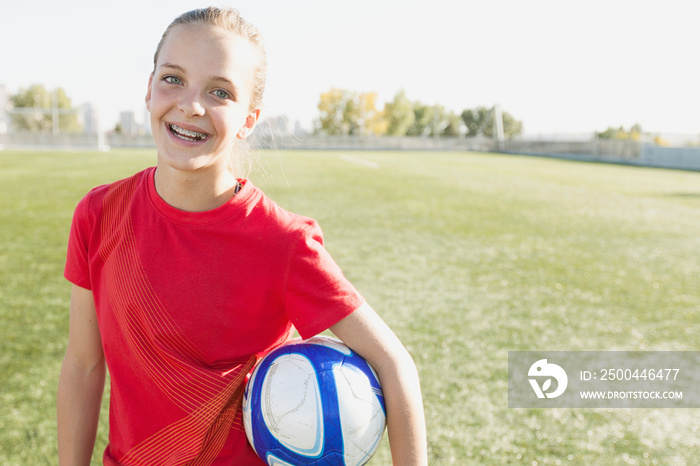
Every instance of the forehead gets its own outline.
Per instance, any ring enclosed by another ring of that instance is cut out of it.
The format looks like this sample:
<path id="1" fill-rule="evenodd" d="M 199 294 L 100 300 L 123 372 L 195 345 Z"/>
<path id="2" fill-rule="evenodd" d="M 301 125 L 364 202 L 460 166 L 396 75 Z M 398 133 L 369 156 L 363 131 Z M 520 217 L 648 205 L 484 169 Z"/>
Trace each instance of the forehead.
<path id="1" fill-rule="evenodd" d="M 201 23 L 174 26 L 168 33 L 163 43 L 158 59 L 157 67 L 165 63 L 175 64 L 185 69 L 188 73 L 212 76 L 224 76 L 235 82 L 246 81 L 252 81 L 257 58 L 255 51 L 251 43 L 246 39 L 237 34 L 220 27 Z"/>

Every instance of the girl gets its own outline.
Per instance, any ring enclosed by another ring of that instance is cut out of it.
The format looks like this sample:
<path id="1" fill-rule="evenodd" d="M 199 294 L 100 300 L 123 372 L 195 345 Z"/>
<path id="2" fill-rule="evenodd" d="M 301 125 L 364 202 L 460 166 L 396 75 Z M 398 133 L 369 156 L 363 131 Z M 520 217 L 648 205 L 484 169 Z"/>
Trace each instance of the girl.
<path id="1" fill-rule="evenodd" d="M 58 396 L 59 462 L 63 465 L 89 464 L 95 439 L 107 366 L 111 377 L 109 444 L 103 455 L 105 465 L 193 464 L 240 465 L 262 464 L 246 441 L 241 419 L 241 399 L 246 376 L 261 356 L 290 337 L 295 327 L 304 339 L 328 329 L 375 367 L 385 391 L 390 445 L 394 462 L 403 466 L 427 463 L 424 417 L 416 366 L 398 339 L 343 276 L 322 245 L 321 231 L 315 221 L 282 210 L 248 180 L 234 176 L 229 158 L 239 142 L 250 135 L 259 119 L 266 69 L 265 53 L 259 33 L 234 10 L 210 8 L 184 13 L 167 28 L 157 48 L 146 97 L 157 151 L 157 166 L 120 181 L 93 189 L 77 206 L 71 229 L 65 275 L 72 284 L 68 346 L 60 376 Z"/>

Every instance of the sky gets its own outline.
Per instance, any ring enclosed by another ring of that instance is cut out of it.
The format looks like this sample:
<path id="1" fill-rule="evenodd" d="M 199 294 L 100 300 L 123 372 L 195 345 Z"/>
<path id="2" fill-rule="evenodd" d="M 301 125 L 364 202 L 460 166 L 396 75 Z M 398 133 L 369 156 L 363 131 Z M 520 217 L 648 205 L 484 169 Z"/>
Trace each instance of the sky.
<path id="1" fill-rule="evenodd" d="M 269 71 L 263 116 L 284 115 L 310 129 L 315 118 L 320 94 L 334 87 L 360 92 L 377 92 L 380 107 L 402 89 L 411 100 L 441 105 L 460 114 L 464 109 L 497 104 L 523 123 L 526 135 L 591 132 L 639 123 L 646 132 L 700 135 L 700 28 L 697 23 L 700 6 L 695 0 L 586 0 L 278 0 L 200 1 L 2 0 L 3 12 L 0 16 L 0 84 L 11 94 L 32 84 L 64 88 L 75 106 L 89 101 L 99 111 L 101 128 L 114 128 L 120 111 L 133 110 L 142 121 L 145 109 L 143 101 L 156 45 L 169 22 L 185 11 L 210 5 L 235 7 L 262 31 L 267 43 Z"/>

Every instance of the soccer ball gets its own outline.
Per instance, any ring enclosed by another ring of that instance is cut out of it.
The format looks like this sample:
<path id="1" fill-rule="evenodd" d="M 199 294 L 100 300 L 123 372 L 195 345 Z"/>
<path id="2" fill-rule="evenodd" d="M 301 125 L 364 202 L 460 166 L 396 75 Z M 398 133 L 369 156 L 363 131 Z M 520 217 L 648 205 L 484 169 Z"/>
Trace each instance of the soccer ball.
<path id="1" fill-rule="evenodd" d="M 375 372 L 366 361 L 338 340 L 329 337 L 317 336 L 304 341 L 293 339 L 269 353 L 259 362 L 246 385 L 243 403 L 243 419 L 248 440 L 260 458 L 269 465 L 361 465 L 366 463 L 377 450 L 386 425 L 386 414 L 382 391 Z"/>

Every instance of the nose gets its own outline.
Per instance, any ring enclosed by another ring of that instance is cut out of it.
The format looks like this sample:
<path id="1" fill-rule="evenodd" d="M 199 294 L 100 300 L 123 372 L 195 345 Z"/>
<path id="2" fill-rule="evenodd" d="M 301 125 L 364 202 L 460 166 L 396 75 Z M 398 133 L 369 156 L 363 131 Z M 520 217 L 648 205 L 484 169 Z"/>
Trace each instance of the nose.
<path id="1" fill-rule="evenodd" d="M 205 111 L 201 98 L 200 94 L 194 90 L 183 94 L 178 104 L 179 110 L 183 112 L 186 116 L 191 117 L 196 116 L 200 116 L 204 115 Z"/>

